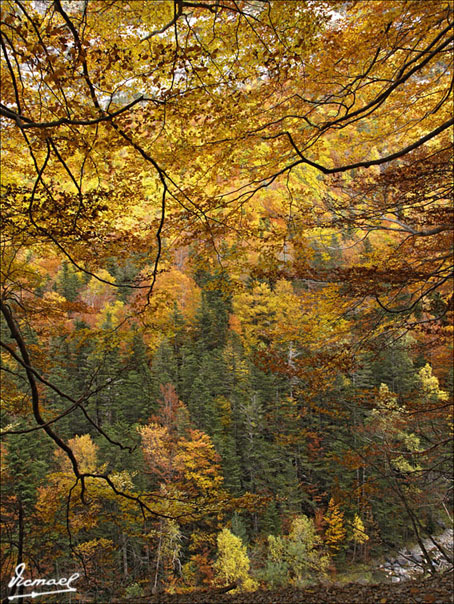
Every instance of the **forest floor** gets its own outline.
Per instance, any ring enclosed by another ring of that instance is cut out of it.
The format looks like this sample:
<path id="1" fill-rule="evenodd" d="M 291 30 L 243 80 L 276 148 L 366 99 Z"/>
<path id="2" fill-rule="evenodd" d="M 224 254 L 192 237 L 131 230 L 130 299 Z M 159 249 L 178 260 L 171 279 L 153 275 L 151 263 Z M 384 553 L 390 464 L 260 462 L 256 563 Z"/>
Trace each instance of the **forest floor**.
<path id="1" fill-rule="evenodd" d="M 454 576 L 452 571 L 421 580 L 414 580 L 397 583 L 364 585 L 356 583 L 344 585 L 316 585 L 306 589 L 297 589 L 291 588 L 273 591 L 263 590 L 247 593 L 233 594 L 208 591 L 203 592 L 199 591 L 183 595 L 160 594 L 147 601 L 151 604 L 293 604 L 450 604 L 454 602 Z"/>

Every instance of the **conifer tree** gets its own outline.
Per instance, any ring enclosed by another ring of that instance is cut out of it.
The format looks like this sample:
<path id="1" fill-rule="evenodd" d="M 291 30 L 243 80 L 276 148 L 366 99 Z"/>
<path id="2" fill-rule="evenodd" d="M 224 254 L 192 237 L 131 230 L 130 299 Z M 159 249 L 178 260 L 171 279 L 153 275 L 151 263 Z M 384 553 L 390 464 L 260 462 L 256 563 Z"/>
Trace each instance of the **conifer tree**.
<path id="1" fill-rule="evenodd" d="M 129 352 L 125 354 L 123 363 L 125 368 L 122 372 L 123 377 L 120 390 L 119 407 L 117 410 L 117 421 L 124 421 L 130 425 L 134 424 L 140 421 L 147 421 L 156 408 L 155 402 L 159 392 L 156 386 L 156 374 L 150 366 L 150 361 L 148 357 L 146 346 L 140 333 L 135 330 L 132 340 Z M 166 380 L 168 376 L 164 375 L 161 379 Z"/>
<path id="2" fill-rule="evenodd" d="M 75 301 L 79 293 L 82 283 L 74 267 L 64 260 L 61 267 L 61 272 L 57 279 L 56 290 L 64 296 L 68 301 L 73 302 Z"/>

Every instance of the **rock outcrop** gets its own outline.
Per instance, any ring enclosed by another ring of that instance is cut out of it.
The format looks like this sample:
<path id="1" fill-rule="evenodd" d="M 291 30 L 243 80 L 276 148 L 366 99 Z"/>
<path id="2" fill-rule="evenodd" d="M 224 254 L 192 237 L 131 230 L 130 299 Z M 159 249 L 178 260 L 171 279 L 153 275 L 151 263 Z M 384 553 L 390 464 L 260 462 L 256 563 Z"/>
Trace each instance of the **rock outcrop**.
<path id="1" fill-rule="evenodd" d="M 419 544 L 410 549 L 406 548 L 399 551 L 398 556 L 392 559 L 387 558 L 384 563 L 379 565 L 378 569 L 393 582 L 400 582 L 415 578 L 423 574 L 429 568 Z M 425 539 L 423 542 L 424 547 L 428 553 L 436 570 L 441 571 L 449 569 L 453 564 L 453 557 L 454 553 L 453 542 L 454 536 L 453 529 L 446 529 L 442 534 L 432 538 Z M 440 550 L 444 551 L 450 560 L 449 562 Z M 434 542 L 440 546 L 439 550 L 434 543 Z"/>

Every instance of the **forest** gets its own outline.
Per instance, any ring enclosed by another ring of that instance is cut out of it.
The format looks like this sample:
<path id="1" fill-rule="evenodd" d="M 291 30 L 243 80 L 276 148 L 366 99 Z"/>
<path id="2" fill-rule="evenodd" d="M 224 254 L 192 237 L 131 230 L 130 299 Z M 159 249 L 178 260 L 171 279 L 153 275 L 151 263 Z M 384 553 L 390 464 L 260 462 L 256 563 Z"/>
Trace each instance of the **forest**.
<path id="1" fill-rule="evenodd" d="M 445 0 L 1 0 L 1 378 L 1 599 L 22 602 L 34 580 L 78 576 L 70 588 L 37 602 L 145 602 L 157 594 L 181 594 L 228 588 L 235 594 L 264 589 L 306 588 L 321 582 L 373 581 L 377 563 L 407 547 L 419 546 L 421 574 L 434 576 L 441 564 L 452 566 L 452 553 L 436 538 L 453 524 L 453 152 L 453 3 Z M 29 583 L 11 581 L 20 568 Z"/>

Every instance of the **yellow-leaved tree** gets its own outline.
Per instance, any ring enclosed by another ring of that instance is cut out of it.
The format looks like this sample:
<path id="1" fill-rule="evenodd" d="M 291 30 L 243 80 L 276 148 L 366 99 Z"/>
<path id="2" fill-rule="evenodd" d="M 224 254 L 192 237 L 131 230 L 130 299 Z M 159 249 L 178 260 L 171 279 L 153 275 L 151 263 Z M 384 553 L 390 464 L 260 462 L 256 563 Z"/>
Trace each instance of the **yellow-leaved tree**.
<path id="1" fill-rule="evenodd" d="M 224 528 L 217 536 L 218 556 L 214 566 L 216 574 L 216 583 L 223 585 L 235 583 L 237 587 L 234 591 L 252 591 L 258 588 L 258 583 L 250 575 L 250 564 L 246 548 L 243 544 L 240 538 L 233 534 L 228 528 Z"/>
<path id="2" fill-rule="evenodd" d="M 291 524 L 289 534 L 285 536 L 268 535 L 268 543 L 269 549 L 266 564 L 264 570 L 261 574 L 264 581 L 272 587 L 276 587 L 291 584 L 300 587 L 313 583 L 326 575 L 329 562 L 329 557 L 323 546 L 321 537 L 317 534 L 314 521 L 305 515 L 301 515 L 294 518 Z"/>
<path id="3" fill-rule="evenodd" d="M 344 521 L 344 514 L 340 507 L 339 503 L 335 502 L 334 498 L 330 498 L 327 514 L 325 516 L 326 529 L 325 532 L 325 542 L 333 554 L 338 553 L 341 549 L 346 536 L 346 531 Z"/>
<path id="4" fill-rule="evenodd" d="M 353 560 L 355 559 L 358 547 L 365 543 L 365 542 L 369 540 L 369 537 L 365 530 L 364 524 L 361 518 L 358 514 L 355 514 L 352 525 L 351 541 L 353 542 L 354 551 L 353 552 Z"/>

